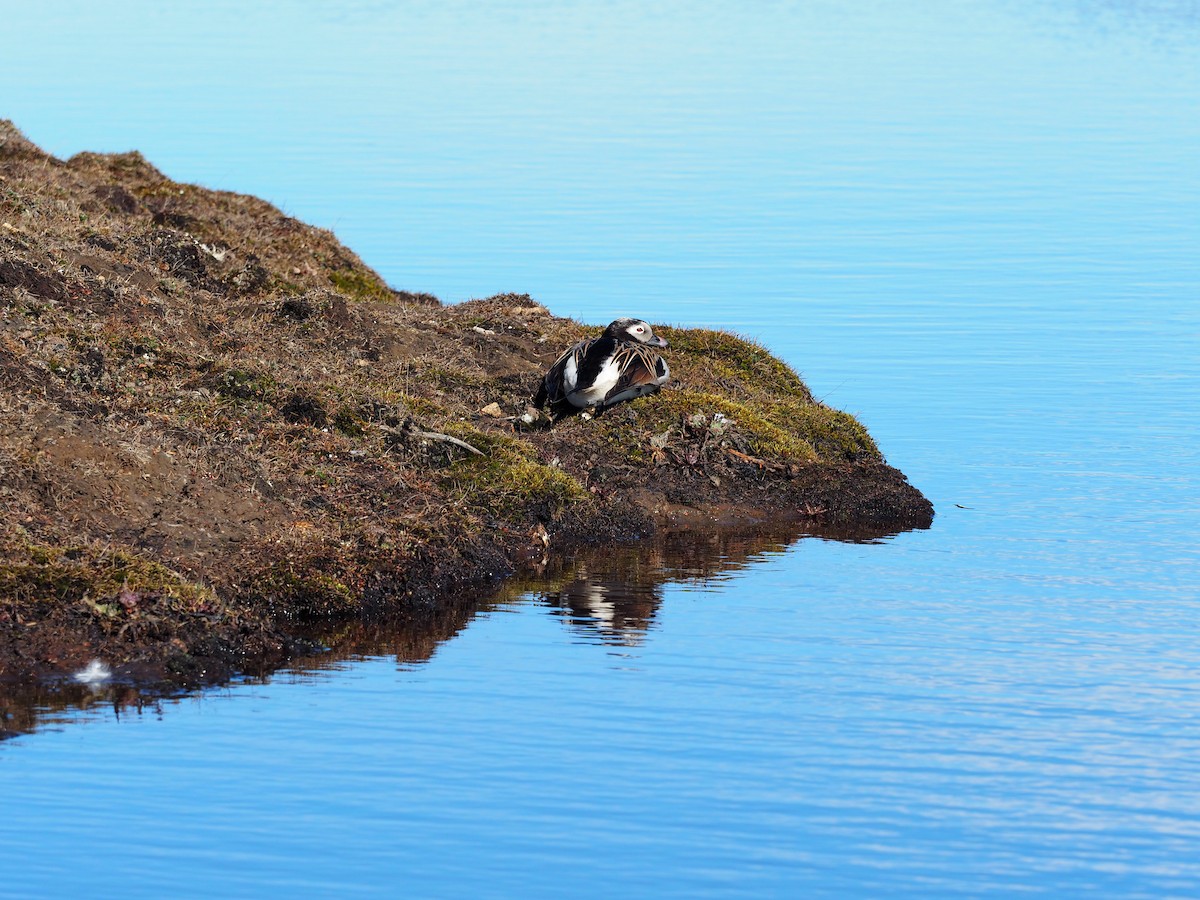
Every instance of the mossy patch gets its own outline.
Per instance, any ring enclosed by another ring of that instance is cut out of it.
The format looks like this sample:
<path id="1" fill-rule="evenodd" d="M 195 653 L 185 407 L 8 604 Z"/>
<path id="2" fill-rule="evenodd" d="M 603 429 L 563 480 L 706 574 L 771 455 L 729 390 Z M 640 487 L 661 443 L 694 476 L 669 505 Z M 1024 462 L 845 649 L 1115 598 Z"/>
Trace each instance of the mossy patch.
<path id="1" fill-rule="evenodd" d="M 441 483 L 455 503 L 511 518 L 531 507 L 537 507 L 556 517 L 568 504 L 588 498 L 588 492 L 579 481 L 560 468 L 538 461 L 528 444 L 495 432 L 484 432 L 459 423 L 446 426 L 446 432 L 478 449 L 482 455 L 465 454 L 456 459 L 441 473 Z"/>
<path id="2" fill-rule="evenodd" d="M 811 462 L 820 458 L 817 450 L 797 431 L 778 425 L 749 404 L 706 392 L 681 389 L 664 394 L 651 415 L 650 426 L 654 431 L 660 431 L 693 416 L 709 416 L 719 414 L 727 419 L 748 444 L 755 455 L 765 458 Z"/>
<path id="3" fill-rule="evenodd" d="M 729 332 L 707 329 L 685 329 L 661 327 L 655 331 L 667 338 L 670 345 L 669 355 L 673 369 L 681 363 L 703 366 L 709 382 L 741 395 L 763 397 L 797 399 L 812 403 L 812 394 L 794 370 L 764 347 L 756 342 Z"/>
<path id="4" fill-rule="evenodd" d="M 300 566 L 291 561 L 278 563 L 256 581 L 254 590 L 276 614 L 287 620 L 301 622 L 340 618 L 352 615 L 359 609 L 358 593 L 331 573 L 338 570 L 336 563 L 328 559 L 320 560 L 305 560 Z"/>
<path id="5" fill-rule="evenodd" d="M 845 461 L 882 462 L 882 454 L 864 426 L 850 414 L 819 404 L 782 403 L 773 407 L 769 414 L 773 422 L 786 421 L 790 429 L 816 451 L 819 458 L 833 462 Z"/>
<path id="6" fill-rule="evenodd" d="M 2 542 L 6 560 L 0 564 L 0 608 L 10 607 L 9 615 L 23 612 L 37 616 L 38 609 L 68 607 L 80 612 L 110 619 L 133 615 L 151 599 L 156 605 L 169 604 L 175 613 L 212 611 L 218 601 L 211 588 L 190 581 L 164 565 L 128 552 L 86 547 L 59 547 L 11 538 Z"/>
<path id="7" fill-rule="evenodd" d="M 362 301 L 391 302 L 395 299 L 395 295 L 382 280 L 372 273 L 356 269 L 347 269 L 330 272 L 329 279 L 336 289 L 352 299 Z"/>
<path id="8" fill-rule="evenodd" d="M 363 409 L 347 406 L 337 409 L 332 421 L 333 426 L 345 436 L 354 438 L 363 436 L 366 432 L 367 417 Z"/>
<path id="9" fill-rule="evenodd" d="M 250 401 L 264 401 L 273 394 L 276 388 L 275 378 L 267 374 L 237 368 L 226 370 L 214 382 L 214 389 L 221 395 L 233 400 Z"/>
<path id="10" fill-rule="evenodd" d="M 809 390 L 793 369 L 756 342 L 730 333 L 706 329 L 663 328 L 658 329 L 671 343 L 667 352 L 674 380 L 661 394 L 644 404 L 641 414 L 649 418 L 651 428 L 665 428 L 678 419 L 699 414 L 720 414 L 731 420 L 738 436 L 746 441 L 751 452 L 764 459 L 810 462 L 881 461 L 879 450 L 863 426 L 849 415 L 814 400 Z"/>

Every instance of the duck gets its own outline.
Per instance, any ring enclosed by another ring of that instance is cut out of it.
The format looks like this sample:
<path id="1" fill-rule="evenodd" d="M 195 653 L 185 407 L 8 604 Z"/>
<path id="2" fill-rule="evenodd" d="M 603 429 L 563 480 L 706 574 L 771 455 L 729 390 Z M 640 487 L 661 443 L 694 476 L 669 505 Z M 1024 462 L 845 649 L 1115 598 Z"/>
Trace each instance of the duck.
<path id="1" fill-rule="evenodd" d="M 668 347 L 666 339 L 655 335 L 651 326 L 642 319 L 623 317 L 612 321 L 600 336 L 576 343 L 562 354 L 545 374 L 534 399 L 535 406 L 541 410 L 548 402 L 552 421 L 577 412 L 586 412 L 594 415 L 611 406 L 655 393 L 669 380 L 670 372 L 667 363 L 654 349 Z"/>

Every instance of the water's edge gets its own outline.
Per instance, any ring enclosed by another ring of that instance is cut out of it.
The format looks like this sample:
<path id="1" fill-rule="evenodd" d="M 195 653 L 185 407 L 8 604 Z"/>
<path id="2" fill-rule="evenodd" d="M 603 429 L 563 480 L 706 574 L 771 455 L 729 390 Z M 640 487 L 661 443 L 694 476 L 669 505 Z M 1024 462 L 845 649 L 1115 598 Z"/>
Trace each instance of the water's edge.
<path id="1" fill-rule="evenodd" d="M 347 661 L 369 657 L 390 657 L 401 667 L 425 664 L 479 615 L 523 602 L 546 605 L 597 640 L 619 646 L 636 643 L 652 628 L 667 585 L 678 583 L 701 584 L 746 569 L 765 554 L 781 553 L 802 539 L 835 539 L 807 531 L 797 522 L 683 529 L 659 528 L 653 535 L 619 545 L 580 547 L 574 552 L 549 555 L 528 563 L 496 588 L 441 593 L 435 602 L 410 604 L 343 621 L 296 627 L 292 630 L 289 655 L 242 660 L 241 669 L 230 668 L 227 660 L 216 660 L 189 687 L 146 668 L 105 666 L 103 677 L 68 674 L 28 681 L 0 681 L 0 741 L 97 714 L 120 716 L 167 712 L 172 704 L 198 690 L 229 683 L 268 683 L 279 671 L 314 672 L 338 668 Z M 869 543 L 891 536 L 874 533 L 853 535 L 843 532 L 836 540 Z"/>

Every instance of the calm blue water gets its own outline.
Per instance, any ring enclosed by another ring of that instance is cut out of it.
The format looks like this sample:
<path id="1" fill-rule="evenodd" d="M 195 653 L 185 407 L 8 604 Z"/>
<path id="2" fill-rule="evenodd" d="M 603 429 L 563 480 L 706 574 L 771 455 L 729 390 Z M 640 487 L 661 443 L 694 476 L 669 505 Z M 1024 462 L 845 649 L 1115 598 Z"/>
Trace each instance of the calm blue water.
<path id="1" fill-rule="evenodd" d="M 0 745 L 0 896 L 204 896 L 408 894 L 419 896 L 1200 896 L 1200 6 L 1193 0 L 887 2 L 584 4 L 213 2 L 198 4 L 3 3 L 0 112 L 54 154 L 136 148 L 173 178 L 266 197 L 300 218 L 332 229 L 396 287 L 432 291 L 448 301 L 526 290 L 558 313 L 603 323 L 618 313 L 755 335 L 800 370 L 820 397 L 857 415 L 939 510 L 934 529 L 868 545 L 806 540 L 760 550 L 718 578 L 670 572 L 636 585 L 638 621 L 616 630 L 602 601 L 584 613 L 529 593 L 483 612 L 424 661 L 375 653 L 118 716 L 102 708 L 47 717 L 48 727 Z"/>

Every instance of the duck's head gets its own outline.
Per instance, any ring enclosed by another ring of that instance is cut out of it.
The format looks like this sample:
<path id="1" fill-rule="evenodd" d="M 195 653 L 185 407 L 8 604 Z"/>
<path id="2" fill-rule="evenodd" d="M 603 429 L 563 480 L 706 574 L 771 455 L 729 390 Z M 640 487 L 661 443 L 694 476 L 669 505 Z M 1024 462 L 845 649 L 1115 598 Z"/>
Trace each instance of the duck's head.
<path id="1" fill-rule="evenodd" d="M 652 346 L 663 348 L 668 346 L 668 342 L 663 338 L 655 336 L 650 325 L 643 320 L 630 318 L 619 318 L 611 323 L 607 328 L 605 334 L 615 340 L 648 344 Z"/>

